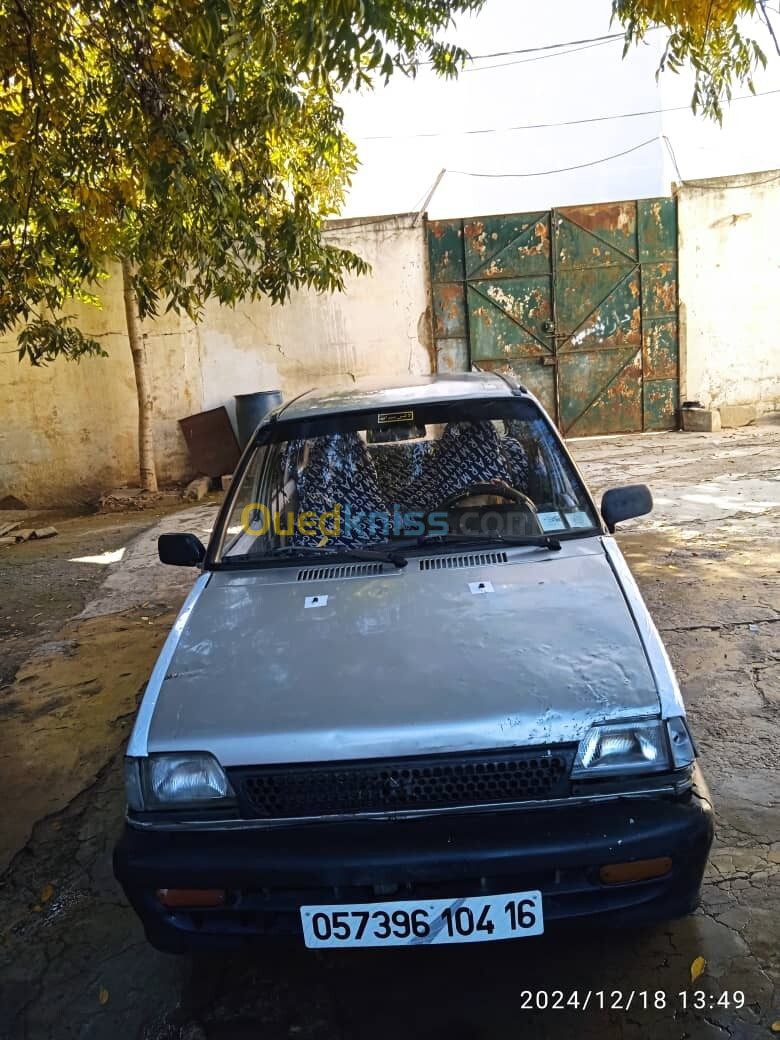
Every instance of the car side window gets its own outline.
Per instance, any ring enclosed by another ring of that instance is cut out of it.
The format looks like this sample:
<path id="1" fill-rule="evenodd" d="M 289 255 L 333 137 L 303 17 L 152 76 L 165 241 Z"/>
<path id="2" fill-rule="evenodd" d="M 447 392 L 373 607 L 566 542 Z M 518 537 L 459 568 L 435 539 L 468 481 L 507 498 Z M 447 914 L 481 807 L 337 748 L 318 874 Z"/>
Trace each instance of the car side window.
<path id="1" fill-rule="evenodd" d="M 241 555 L 252 551 L 256 540 L 246 529 L 248 525 L 256 525 L 262 512 L 261 507 L 263 501 L 261 482 L 268 453 L 268 446 L 262 446 L 257 448 L 244 474 L 232 505 L 226 528 L 222 551 L 224 556 Z"/>

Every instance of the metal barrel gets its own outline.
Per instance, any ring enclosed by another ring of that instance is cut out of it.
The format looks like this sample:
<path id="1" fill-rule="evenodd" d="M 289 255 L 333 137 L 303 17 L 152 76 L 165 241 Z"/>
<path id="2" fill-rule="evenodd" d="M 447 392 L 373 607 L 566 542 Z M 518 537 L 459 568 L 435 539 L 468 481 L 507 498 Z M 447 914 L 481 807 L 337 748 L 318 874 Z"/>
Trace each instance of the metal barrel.
<path id="1" fill-rule="evenodd" d="M 245 394 L 235 395 L 236 409 L 236 420 L 239 444 L 242 449 L 245 447 L 258 425 L 267 414 L 282 404 L 282 395 L 280 390 L 270 390 Z"/>

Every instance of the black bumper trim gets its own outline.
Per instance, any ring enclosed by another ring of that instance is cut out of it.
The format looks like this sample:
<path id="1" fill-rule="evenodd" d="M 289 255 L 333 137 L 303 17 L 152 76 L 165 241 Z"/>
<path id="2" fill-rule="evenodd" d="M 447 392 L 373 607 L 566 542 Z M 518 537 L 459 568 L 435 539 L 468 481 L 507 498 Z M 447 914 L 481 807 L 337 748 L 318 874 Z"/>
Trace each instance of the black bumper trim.
<path id="1" fill-rule="evenodd" d="M 127 827 L 114 852 L 114 870 L 128 897 L 144 921 L 151 941 L 166 948 L 228 946 L 267 932 L 299 932 L 297 909 L 303 902 L 377 900 L 374 886 L 398 886 L 391 898 L 412 898 L 419 891 L 502 891 L 541 888 L 547 921 L 598 915 L 619 916 L 622 924 L 634 919 L 660 919 L 688 912 L 695 904 L 713 834 L 712 809 L 698 770 L 694 791 L 678 799 L 625 799 L 583 807 L 511 812 L 481 812 L 400 820 L 333 822 L 271 830 L 159 833 Z M 154 898 L 156 888 L 227 888 L 234 903 L 229 909 L 192 914 L 171 914 Z M 664 879 L 621 886 L 603 886 L 598 880 L 599 865 L 671 855 L 675 866 Z"/>

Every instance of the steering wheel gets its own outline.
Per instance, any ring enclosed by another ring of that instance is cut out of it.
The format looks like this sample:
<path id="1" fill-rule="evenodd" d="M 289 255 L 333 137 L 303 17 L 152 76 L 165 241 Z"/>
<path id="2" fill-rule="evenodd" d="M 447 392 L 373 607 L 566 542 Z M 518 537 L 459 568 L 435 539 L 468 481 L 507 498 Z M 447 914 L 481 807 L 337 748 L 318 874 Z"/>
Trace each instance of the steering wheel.
<path id="1" fill-rule="evenodd" d="M 479 495 L 492 495 L 501 497 L 522 506 L 536 518 L 537 510 L 532 500 L 522 492 L 503 481 L 497 480 L 490 482 L 469 484 L 448 496 L 437 505 L 434 511 L 444 510 L 448 509 L 464 498 Z"/>

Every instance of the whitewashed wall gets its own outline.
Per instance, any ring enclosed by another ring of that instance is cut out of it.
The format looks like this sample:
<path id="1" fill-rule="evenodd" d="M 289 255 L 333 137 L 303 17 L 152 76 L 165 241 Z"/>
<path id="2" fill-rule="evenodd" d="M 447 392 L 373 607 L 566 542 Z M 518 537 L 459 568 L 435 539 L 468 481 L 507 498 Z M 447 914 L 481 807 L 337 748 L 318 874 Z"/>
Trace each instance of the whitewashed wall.
<path id="1" fill-rule="evenodd" d="M 232 408 L 233 394 L 281 388 L 287 398 L 311 387 L 350 382 L 365 376 L 392 376 L 430 372 L 432 343 L 430 321 L 426 246 L 423 223 L 412 215 L 400 215 L 375 222 L 335 221 L 328 236 L 333 244 L 352 250 L 372 265 L 371 276 L 349 278 L 345 293 L 320 295 L 307 291 L 295 292 L 284 305 L 250 304 L 231 309 L 209 306 L 198 332 L 201 348 L 204 409 L 224 404 Z"/>
<path id="2" fill-rule="evenodd" d="M 678 192 L 680 317 L 681 321 L 681 400 L 699 400 L 707 407 L 750 405 L 759 413 L 780 408 L 780 170 L 686 183 Z"/>
<path id="3" fill-rule="evenodd" d="M 164 482 L 191 476 L 191 467 L 177 419 L 223 404 L 233 411 L 233 394 L 280 388 L 286 399 L 310 386 L 352 381 L 366 374 L 394 376 L 431 370 L 431 341 L 424 225 L 410 214 L 366 222 L 335 222 L 328 234 L 333 241 L 358 253 L 372 265 L 371 275 L 349 279 L 345 294 L 298 292 L 283 306 L 260 301 L 233 309 L 210 305 L 200 326 L 168 314 L 145 327 L 155 398 L 158 477 Z M 102 310 L 74 306 L 83 328 L 100 338 L 110 357 L 83 360 L 80 364 L 61 362 L 37 370 L 17 361 L 14 337 L 0 339 L 0 498 L 10 493 L 34 506 L 93 501 L 103 490 L 137 482 L 137 410 L 131 359 L 125 331 L 121 284 L 116 274 L 105 285 Z"/>

